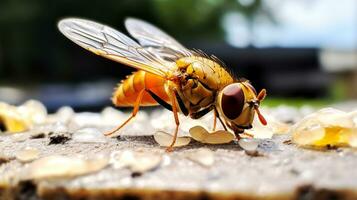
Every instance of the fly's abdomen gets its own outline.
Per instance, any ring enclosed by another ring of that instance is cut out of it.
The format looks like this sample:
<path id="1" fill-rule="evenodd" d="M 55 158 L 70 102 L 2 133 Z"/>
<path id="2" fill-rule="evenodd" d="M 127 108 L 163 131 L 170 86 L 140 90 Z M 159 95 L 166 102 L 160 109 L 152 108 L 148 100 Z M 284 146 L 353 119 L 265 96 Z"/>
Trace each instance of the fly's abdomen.
<path id="1" fill-rule="evenodd" d="M 165 86 L 166 80 L 159 76 L 144 72 L 145 71 L 138 71 L 124 79 L 121 83 L 116 89 L 113 94 L 112 101 L 114 105 L 122 107 L 129 107 L 134 106 L 135 102 L 140 91 L 145 90 L 145 89 L 150 90 L 158 96 L 164 101 L 169 102 L 169 98 L 165 90 Z M 145 92 L 141 102 L 140 103 L 141 106 L 154 106 L 159 104 L 146 92 Z"/>

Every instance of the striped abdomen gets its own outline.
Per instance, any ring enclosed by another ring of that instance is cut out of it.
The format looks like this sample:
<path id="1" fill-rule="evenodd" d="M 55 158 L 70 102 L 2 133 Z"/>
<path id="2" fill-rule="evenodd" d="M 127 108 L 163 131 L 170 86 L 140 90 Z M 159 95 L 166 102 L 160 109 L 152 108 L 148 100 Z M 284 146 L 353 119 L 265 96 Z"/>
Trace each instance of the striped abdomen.
<path id="1" fill-rule="evenodd" d="M 165 90 L 165 86 L 166 80 L 156 75 L 142 71 L 137 71 L 131 75 L 126 78 L 113 93 L 112 101 L 114 105 L 122 107 L 129 106 L 134 106 L 137 97 L 140 91 L 147 89 L 151 90 L 153 92 L 163 100 L 169 103 L 169 98 Z M 140 104 L 142 106 L 153 106 L 158 104 L 146 91 Z"/>

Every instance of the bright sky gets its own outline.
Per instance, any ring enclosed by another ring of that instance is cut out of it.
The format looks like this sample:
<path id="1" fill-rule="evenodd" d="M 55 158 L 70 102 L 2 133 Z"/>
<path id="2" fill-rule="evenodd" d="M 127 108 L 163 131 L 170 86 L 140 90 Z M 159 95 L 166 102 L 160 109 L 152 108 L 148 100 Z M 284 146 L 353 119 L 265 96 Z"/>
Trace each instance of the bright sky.
<path id="1" fill-rule="evenodd" d="M 226 15 L 223 21 L 223 26 L 227 33 L 226 38 L 228 42 L 234 46 L 243 47 L 252 44 L 258 47 L 269 47 L 273 46 L 288 47 L 311 47 L 341 49 L 357 49 L 357 0 L 264 0 L 263 4 L 265 8 L 271 11 L 278 24 L 275 24 L 260 13 L 251 25 L 251 29 L 249 29 L 249 24 L 245 18 L 240 13 L 230 13 Z"/>

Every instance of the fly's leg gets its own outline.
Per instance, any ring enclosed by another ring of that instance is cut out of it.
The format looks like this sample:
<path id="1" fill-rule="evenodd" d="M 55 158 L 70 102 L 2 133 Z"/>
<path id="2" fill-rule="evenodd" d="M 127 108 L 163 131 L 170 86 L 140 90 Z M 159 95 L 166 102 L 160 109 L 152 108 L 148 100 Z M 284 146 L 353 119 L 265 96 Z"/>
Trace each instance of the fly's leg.
<path id="1" fill-rule="evenodd" d="M 216 130 L 216 126 L 217 120 L 216 121 L 217 115 L 217 114 L 215 110 L 214 111 L 214 116 L 213 127 L 212 131 L 215 131 Z"/>
<path id="2" fill-rule="evenodd" d="M 254 138 L 254 135 L 244 132 L 239 135 L 243 135 L 249 138 Z"/>
<path id="3" fill-rule="evenodd" d="M 250 138 L 254 138 L 254 135 L 244 132 L 244 129 L 242 129 L 238 130 L 236 133 L 235 131 L 235 135 L 237 139 L 238 140 L 242 139 L 242 135 L 243 136 Z"/>
<path id="4" fill-rule="evenodd" d="M 214 109 L 215 115 L 219 120 L 225 130 L 226 132 L 227 130 L 227 128 L 225 124 L 220 117 L 220 116 L 216 108 L 216 106 Z"/>
<path id="5" fill-rule="evenodd" d="M 166 102 L 158 96 L 153 92 L 150 90 L 146 89 L 146 90 L 155 101 L 156 101 L 162 106 L 167 109 L 167 110 L 172 111 L 172 106 L 168 103 Z"/>
<path id="6" fill-rule="evenodd" d="M 179 125 L 179 123 L 180 125 L 178 116 L 177 103 L 176 96 L 174 91 L 170 91 L 170 99 L 172 103 L 172 112 L 173 112 L 176 125 L 175 131 L 173 136 L 173 140 L 169 147 L 167 147 L 166 152 L 171 152 L 173 149 L 173 147 L 176 141 L 178 132 Z"/>
<path id="7" fill-rule="evenodd" d="M 139 93 L 135 102 L 133 110 L 130 117 L 124 122 L 121 125 L 114 129 L 108 132 L 104 133 L 105 136 L 108 136 L 116 132 L 127 124 L 131 119 L 135 117 L 139 110 L 140 104 L 144 94 L 145 90 L 141 90 Z"/>
<path id="8" fill-rule="evenodd" d="M 214 107 L 212 106 L 210 107 L 209 107 L 195 113 L 191 113 L 190 116 L 192 119 L 198 119 L 202 117 L 211 111 Z"/>

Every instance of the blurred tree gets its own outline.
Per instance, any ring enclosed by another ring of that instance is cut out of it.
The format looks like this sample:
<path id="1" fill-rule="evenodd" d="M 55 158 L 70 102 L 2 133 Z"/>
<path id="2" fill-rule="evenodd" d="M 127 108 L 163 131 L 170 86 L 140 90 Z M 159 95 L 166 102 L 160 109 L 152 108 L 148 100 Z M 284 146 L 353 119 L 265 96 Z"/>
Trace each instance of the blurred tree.
<path id="1" fill-rule="evenodd" d="M 253 17 L 261 8 L 262 3 L 261 0 L 244 0 L 250 3 L 242 3 L 242 0 L 170 0 L 172 1 L 164 0 L 154 0 L 154 6 L 157 16 L 161 20 L 159 20 L 167 30 L 171 33 L 179 38 L 188 39 L 187 34 L 191 39 L 200 38 L 206 38 L 206 40 L 222 40 L 224 31 L 222 28 L 221 23 L 222 17 L 229 12 L 240 12 L 249 18 Z"/>
<path id="2" fill-rule="evenodd" d="M 114 67 L 102 67 L 98 71 L 98 65 L 115 65 L 109 61 L 104 61 L 94 56 L 88 56 L 86 52 L 68 41 L 58 31 L 56 25 L 58 20 L 64 17 L 75 16 L 92 19 L 110 25 L 124 32 L 123 21 L 128 15 L 146 20 L 162 28 L 181 41 L 198 39 L 203 40 L 223 40 L 223 30 L 220 24 L 223 15 L 229 11 L 241 12 L 250 17 L 261 6 L 261 0 L 249 0 L 249 4 L 234 0 L 124 0 L 90 1 L 79 0 L 75 1 L 69 0 L 56 1 L 40 0 L 27 1 L 23 0 L 1 0 L 0 7 L 0 81 L 36 82 L 49 81 L 74 81 L 101 76 L 113 76 Z"/>

